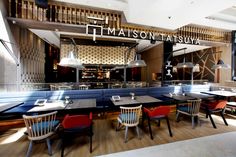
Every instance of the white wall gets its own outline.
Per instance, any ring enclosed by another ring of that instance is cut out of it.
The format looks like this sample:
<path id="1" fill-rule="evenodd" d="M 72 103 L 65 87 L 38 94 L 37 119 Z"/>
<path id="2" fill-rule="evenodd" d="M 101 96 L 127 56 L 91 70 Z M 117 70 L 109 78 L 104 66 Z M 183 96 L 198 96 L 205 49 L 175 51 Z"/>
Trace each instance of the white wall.
<path id="1" fill-rule="evenodd" d="M 0 42 L 0 91 L 5 90 L 15 89 L 16 87 L 17 81 L 19 77 L 18 73 L 19 73 L 18 68 L 14 60 L 9 54 L 2 44 Z M 11 31 L 12 29 L 9 24 L 5 17 L 7 16 L 7 1 L 5 0 L 1 0 L 0 3 L 0 39 L 11 42 L 12 43 L 16 43 L 14 39 L 13 34 Z M 13 46 L 12 44 L 8 44 L 9 47 L 16 56 L 19 54 L 17 49 L 17 45 Z M 5 89 L 4 87 L 5 85 Z"/>

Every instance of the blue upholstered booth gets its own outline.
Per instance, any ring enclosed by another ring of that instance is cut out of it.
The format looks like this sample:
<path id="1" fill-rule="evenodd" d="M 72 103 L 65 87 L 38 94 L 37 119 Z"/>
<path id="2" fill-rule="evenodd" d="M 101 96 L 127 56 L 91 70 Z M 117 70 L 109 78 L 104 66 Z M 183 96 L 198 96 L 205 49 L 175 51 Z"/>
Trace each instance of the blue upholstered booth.
<path id="1" fill-rule="evenodd" d="M 11 113 L 24 113 L 28 110 L 33 107 L 34 103 L 37 99 L 60 100 L 64 99 L 66 97 L 64 96 L 68 96 L 72 99 L 85 99 L 92 98 L 96 99 L 98 109 L 99 108 L 108 108 L 112 106 L 112 101 L 111 103 L 110 99 L 113 95 L 126 96 L 130 96 L 130 92 L 135 93 L 135 95 L 149 95 L 159 99 L 166 100 L 168 99 L 164 97 L 161 95 L 169 93 L 196 92 L 206 91 L 210 90 L 210 86 L 208 85 L 198 85 L 190 86 L 192 85 L 187 85 L 185 86 L 172 86 L 160 87 L 138 88 L 133 88 L 111 89 L 105 89 L 83 90 L 72 90 L 50 91 L 45 91 L 19 92 L 15 92 L 1 93 L 0 96 L 0 102 L 9 102 L 20 101 L 24 102 L 24 104 L 12 109 L 6 112 Z"/>

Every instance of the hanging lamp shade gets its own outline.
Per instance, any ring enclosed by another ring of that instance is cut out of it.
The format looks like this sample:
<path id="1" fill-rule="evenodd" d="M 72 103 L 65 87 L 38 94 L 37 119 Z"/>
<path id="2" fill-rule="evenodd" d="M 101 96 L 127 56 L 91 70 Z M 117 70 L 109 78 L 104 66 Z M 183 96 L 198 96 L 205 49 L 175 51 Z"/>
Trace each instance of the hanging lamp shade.
<path id="1" fill-rule="evenodd" d="M 178 63 L 176 67 L 179 68 L 193 68 L 194 66 L 192 62 L 184 62 L 182 63 Z"/>
<path id="2" fill-rule="evenodd" d="M 184 49 L 184 58 L 182 63 L 178 63 L 176 67 L 179 68 L 193 68 L 194 66 L 195 65 L 191 62 L 185 62 L 185 50 L 187 49 Z"/>
<path id="3" fill-rule="evenodd" d="M 200 72 L 200 68 L 199 64 L 196 64 L 193 68 L 193 72 Z"/>
<path id="4" fill-rule="evenodd" d="M 217 63 L 217 64 L 212 66 L 212 69 L 229 69 L 232 67 L 228 64 L 224 64 L 223 60 L 219 59 Z"/>
<path id="5" fill-rule="evenodd" d="M 134 60 L 129 62 L 128 67 L 132 67 L 130 68 L 135 67 L 145 67 L 146 65 L 145 61 L 140 59 L 140 57 L 141 59 L 140 54 L 135 54 L 135 59 Z"/>
<path id="6" fill-rule="evenodd" d="M 74 55 L 73 51 L 70 51 L 69 54 L 69 56 L 61 59 L 60 63 L 59 64 L 60 66 L 69 67 L 83 69 L 84 67 L 80 61 L 80 60 L 75 58 Z"/>

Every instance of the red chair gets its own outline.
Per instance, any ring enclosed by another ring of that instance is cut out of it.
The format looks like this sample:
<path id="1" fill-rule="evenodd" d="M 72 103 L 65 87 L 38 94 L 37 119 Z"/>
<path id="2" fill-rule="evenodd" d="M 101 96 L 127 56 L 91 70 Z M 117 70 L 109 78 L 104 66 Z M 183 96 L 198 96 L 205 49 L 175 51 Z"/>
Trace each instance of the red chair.
<path id="1" fill-rule="evenodd" d="M 67 138 L 68 135 L 72 135 L 82 133 L 86 133 L 90 138 L 90 154 L 92 151 L 92 138 L 93 134 L 92 127 L 93 124 L 92 119 L 92 113 L 88 114 L 90 115 L 66 115 L 63 120 L 62 123 L 63 129 L 61 137 L 62 139 L 62 144 L 61 157 L 65 156 L 64 155 L 64 152 L 65 142 Z"/>
<path id="2" fill-rule="evenodd" d="M 144 121 L 144 119 L 147 119 L 148 121 L 149 130 L 151 139 L 153 140 L 152 130 L 151 128 L 150 121 L 153 120 L 159 120 L 158 125 L 159 127 L 160 125 L 160 120 L 162 119 L 166 119 L 167 124 L 169 132 L 169 134 L 172 138 L 172 134 L 169 122 L 168 115 L 170 112 L 170 107 L 168 106 L 158 106 L 160 107 L 156 107 L 154 110 L 150 110 L 144 107 L 143 110 L 143 114 L 142 125 Z"/>
<path id="3" fill-rule="evenodd" d="M 206 112 L 206 117 L 207 119 L 209 115 L 212 124 L 214 128 L 217 128 L 211 115 L 213 113 L 219 112 L 226 126 L 227 125 L 228 127 L 228 124 L 224 116 L 225 108 L 227 104 L 227 101 L 225 100 L 218 100 L 220 101 L 216 101 L 205 104 L 202 104 L 202 106 L 205 110 Z"/>

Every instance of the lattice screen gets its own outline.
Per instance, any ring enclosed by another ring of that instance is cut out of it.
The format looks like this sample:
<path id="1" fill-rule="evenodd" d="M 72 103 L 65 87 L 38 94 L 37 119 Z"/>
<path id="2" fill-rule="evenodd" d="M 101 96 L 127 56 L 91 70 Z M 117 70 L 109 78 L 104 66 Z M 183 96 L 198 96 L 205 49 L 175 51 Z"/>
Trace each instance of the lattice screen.
<path id="1" fill-rule="evenodd" d="M 22 28 L 21 33 L 20 49 L 21 55 L 20 61 L 21 63 L 21 82 L 24 83 L 43 83 L 45 78 L 44 68 L 45 66 L 45 52 L 44 48 L 45 46 L 43 41 L 35 35 L 27 30 L 23 29 Z"/>
<path id="2" fill-rule="evenodd" d="M 77 45 L 78 51 L 76 55 L 77 55 L 83 64 L 98 64 L 117 65 L 123 65 L 124 63 L 124 53 L 128 48 L 129 47 L 119 46 L 93 46 L 81 45 Z M 61 44 L 61 50 L 60 48 L 61 54 L 60 52 L 61 56 L 59 57 L 67 57 L 69 52 L 73 50 L 73 45 L 71 44 Z M 134 59 L 135 50 L 133 49 L 130 54 L 128 60 L 128 62 Z"/>

